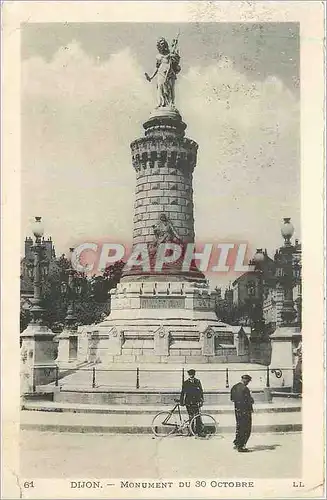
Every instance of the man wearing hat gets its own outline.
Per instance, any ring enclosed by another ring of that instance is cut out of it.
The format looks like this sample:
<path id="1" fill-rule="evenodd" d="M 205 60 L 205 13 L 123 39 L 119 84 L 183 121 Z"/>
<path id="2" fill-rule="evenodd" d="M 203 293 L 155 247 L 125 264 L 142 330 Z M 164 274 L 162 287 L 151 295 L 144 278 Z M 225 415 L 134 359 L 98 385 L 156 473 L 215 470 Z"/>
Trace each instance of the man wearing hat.
<path id="1" fill-rule="evenodd" d="M 247 386 L 252 379 L 250 375 L 245 374 L 241 377 L 241 381 L 233 386 L 231 389 L 230 399 L 234 402 L 236 422 L 236 433 L 234 441 L 234 449 L 236 449 L 240 452 L 245 452 L 249 450 L 245 446 L 251 434 L 253 405 L 254 401 Z"/>
<path id="2" fill-rule="evenodd" d="M 195 372 L 194 368 L 187 371 L 189 378 L 183 382 L 182 389 L 180 397 L 180 403 L 183 407 L 185 404 L 190 420 L 199 413 L 199 409 L 203 404 L 204 399 L 203 395 L 203 391 L 201 383 L 199 379 L 195 378 Z M 201 435 L 202 427 L 202 422 L 200 416 L 196 423 L 196 434 Z"/>

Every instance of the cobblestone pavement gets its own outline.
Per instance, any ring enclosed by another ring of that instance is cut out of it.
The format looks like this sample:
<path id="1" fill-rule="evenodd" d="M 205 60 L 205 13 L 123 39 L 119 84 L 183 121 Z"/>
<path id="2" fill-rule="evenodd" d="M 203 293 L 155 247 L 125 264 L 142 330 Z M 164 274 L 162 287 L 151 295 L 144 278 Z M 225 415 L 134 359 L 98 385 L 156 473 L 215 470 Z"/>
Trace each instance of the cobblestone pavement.
<path id="1" fill-rule="evenodd" d="M 301 476 L 301 433 L 277 434 L 252 434 L 248 446 L 251 452 L 247 453 L 239 453 L 232 448 L 233 435 L 228 434 L 208 440 L 184 437 L 155 438 L 149 435 L 74 434 L 31 431 L 21 431 L 21 476 L 25 478 L 141 478 L 196 478 L 296 478 Z"/>

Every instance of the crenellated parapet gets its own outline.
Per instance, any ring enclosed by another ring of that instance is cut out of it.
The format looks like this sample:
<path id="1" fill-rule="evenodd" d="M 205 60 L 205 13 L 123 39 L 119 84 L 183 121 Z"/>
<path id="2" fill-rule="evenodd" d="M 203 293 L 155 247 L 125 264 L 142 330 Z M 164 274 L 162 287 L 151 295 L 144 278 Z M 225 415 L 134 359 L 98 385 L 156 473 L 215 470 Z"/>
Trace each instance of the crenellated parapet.
<path id="1" fill-rule="evenodd" d="M 198 145 L 192 140 L 187 138 L 165 137 L 146 137 L 136 140 L 131 144 L 132 158 L 132 164 L 136 171 L 139 172 L 148 168 L 175 168 L 183 172 L 193 172 L 196 165 Z"/>

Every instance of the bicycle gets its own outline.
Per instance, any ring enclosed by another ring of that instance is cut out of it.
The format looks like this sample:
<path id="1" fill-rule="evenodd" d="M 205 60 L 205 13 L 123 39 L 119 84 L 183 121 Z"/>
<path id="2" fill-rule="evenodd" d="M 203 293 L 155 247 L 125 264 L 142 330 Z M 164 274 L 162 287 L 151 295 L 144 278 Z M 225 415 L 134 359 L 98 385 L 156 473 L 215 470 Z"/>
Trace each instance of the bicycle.
<path id="1" fill-rule="evenodd" d="M 199 426 L 201 427 L 201 434 L 208 436 L 212 436 L 216 434 L 218 426 L 216 420 L 210 414 L 201 412 L 199 407 L 199 413 L 195 415 L 190 419 L 185 420 L 182 416 L 179 400 L 176 399 L 174 409 L 167 411 L 162 411 L 154 416 L 151 426 L 153 434 L 157 437 L 165 437 L 174 434 L 193 436 L 197 435 L 197 431 Z M 200 425 L 197 419 L 200 418 Z"/>

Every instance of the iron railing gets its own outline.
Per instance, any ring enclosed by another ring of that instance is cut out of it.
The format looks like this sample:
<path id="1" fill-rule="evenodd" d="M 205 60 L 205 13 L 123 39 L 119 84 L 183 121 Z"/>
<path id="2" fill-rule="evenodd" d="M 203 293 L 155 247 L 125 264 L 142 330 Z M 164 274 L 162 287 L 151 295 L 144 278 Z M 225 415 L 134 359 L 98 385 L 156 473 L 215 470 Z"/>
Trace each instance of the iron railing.
<path id="1" fill-rule="evenodd" d="M 109 368 L 101 368 L 97 365 L 82 367 L 74 370 L 70 369 L 60 370 L 57 365 L 52 373 L 50 380 L 43 384 L 39 382 L 34 383 L 33 392 L 36 392 L 36 386 L 51 383 L 56 387 L 66 384 L 59 384 L 60 379 L 65 380 L 67 374 L 85 372 L 90 374 L 82 383 L 83 387 L 89 387 L 94 389 L 101 386 L 119 387 L 116 376 L 116 383 L 108 384 L 100 380 L 102 373 L 114 374 L 121 373 L 132 375 L 128 382 L 128 386 L 137 389 L 146 388 L 146 384 L 142 384 L 142 376 L 154 374 L 175 374 L 180 373 L 180 380 L 182 384 L 185 379 L 185 369 L 161 369 L 141 367 L 121 369 Z M 235 368 L 225 367 L 227 368 L 207 369 L 197 369 L 196 371 L 199 378 L 206 373 L 210 373 L 212 377 L 219 374 L 223 375 L 224 382 L 217 377 L 217 389 L 229 389 L 231 385 L 231 374 L 234 375 L 244 373 L 244 368 Z M 248 371 L 253 377 L 255 373 L 262 374 L 262 378 L 265 377 L 264 384 L 265 388 L 270 388 L 271 384 L 271 376 L 273 375 L 278 379 L 282 378 L 283 372 L 288 372 L 292 370 L 294 381 L 294 369 L 288 368 L 284 368 L 272 369 L 268 367 L 255 368 Z M 33 370 L 41 370 L 46 379 L 46 366 L 40 367 L 35 366 Z M 33 376 L 35 382 L 41 377 Z M 176 376 L 176 388 L 178 384 L 178 379 Z M 71 381 L 70 385 L 74 385 L 74 381 Z M 78 382 L 75 381 L 78 387 Z"/>

